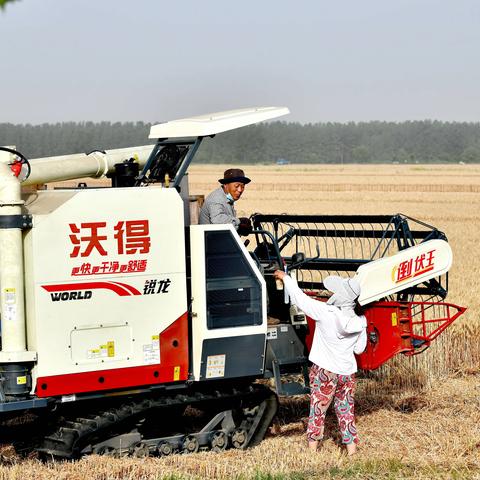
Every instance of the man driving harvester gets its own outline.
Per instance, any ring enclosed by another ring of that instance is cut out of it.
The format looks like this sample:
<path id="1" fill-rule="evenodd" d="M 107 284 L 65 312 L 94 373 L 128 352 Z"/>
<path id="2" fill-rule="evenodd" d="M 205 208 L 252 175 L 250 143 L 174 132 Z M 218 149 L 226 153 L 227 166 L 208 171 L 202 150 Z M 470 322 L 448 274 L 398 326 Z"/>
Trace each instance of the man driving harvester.
<path id="1" fill-rule="evenodd" d="M 252 229 L 250 220 L 246 217 L 242 217 L 238 218 L 234 206 L 234 202 L 238 201 L 243 193 L 246 184 L 250 183 L 250 179 L 246 177 L 243 170 L 234 168 L 226 170 L 222 179 L 219 179 L 221 186 L 209 194 L 206 198 L 200 212 L 199 224 L 232 224 L 240 235 L 248 235 Z"/>

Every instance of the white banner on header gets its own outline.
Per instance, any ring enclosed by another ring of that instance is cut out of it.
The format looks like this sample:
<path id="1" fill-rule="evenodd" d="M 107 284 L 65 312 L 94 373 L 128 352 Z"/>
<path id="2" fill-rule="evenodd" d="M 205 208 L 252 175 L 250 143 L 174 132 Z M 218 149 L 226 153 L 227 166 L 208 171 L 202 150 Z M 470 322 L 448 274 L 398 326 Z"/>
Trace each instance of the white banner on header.
<path id="1" fill-rule="evenodd" d="M 379 259 L 361 266 L 357 271 L 357 277 L 361 286 L 361 294 L 358 300 L 361 306 L 429 280 L 445 273 L 450 269 L 453 256 L 449 244 L 442 239 L 430 240 L 402 251 L 392 256 Z"/>

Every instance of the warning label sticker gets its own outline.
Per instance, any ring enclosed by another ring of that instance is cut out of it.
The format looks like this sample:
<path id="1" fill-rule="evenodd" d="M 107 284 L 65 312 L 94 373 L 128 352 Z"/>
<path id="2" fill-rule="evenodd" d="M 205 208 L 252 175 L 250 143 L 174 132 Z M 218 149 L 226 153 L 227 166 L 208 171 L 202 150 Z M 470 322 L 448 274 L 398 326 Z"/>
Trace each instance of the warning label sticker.
<path id="1" fill-rule="evenodd" d="M 8 304 L 15 304 L 16 302 L 16 292 L 15 288 L 5 288 L 4 291 L 5 299 L 5 303 Z"/>
<path id="2" fill-rule="evenodd" d="M 96 359 L 101 358 L 101 349 L 99 348 L 94 348 L 96 349 L 91 349 L 87 350 L 87 358 L 90 359 Z"/>
<path id="3" fill-rule="evenodd" d="M 96 348 L 87 350 L 87 359 L 98 359 L 111 358 L 115 356 L 115 346 L 113 341 L 109 341 L 105 344 L 100 345 Z"/>
<path id="4" fill-rule="evenodd" d="M 15 304 L 5 304 L 4 312 L 6 321 L 15 321 L 17 317 L 17 305 Z"/>
<path id="5" fill-rule="evenodd" d="M 267 331 L 267 339 L 277 339 L 277 328 L 275 327 L 269 327 Z"/>
<path id="6" fill-rule="evenodd" d="M 4 309 L 5 321 L 15 321 L 17 318 L 16 292 L 15 288 L 4 288 L 4 302 L 5 300 Z"/>
<path id="7" fill-rule="evenodd" d="M 226 357 L 225 353 L 220 355 L 216 355 L 208 356 L 207 359 L 206 374 L 206 378 L 211 378 L 224 377 L 225 373 L 225 363 Z"/>
<path id="8" fill-rule="evenodd" d="M 152 339 L 151 343 L 145 344 L 143 346 L 143 359 L 145 364 L 155 364 L 160 363 L 160 348 L 159 335 L 154 335 L 150 338 Z"/>

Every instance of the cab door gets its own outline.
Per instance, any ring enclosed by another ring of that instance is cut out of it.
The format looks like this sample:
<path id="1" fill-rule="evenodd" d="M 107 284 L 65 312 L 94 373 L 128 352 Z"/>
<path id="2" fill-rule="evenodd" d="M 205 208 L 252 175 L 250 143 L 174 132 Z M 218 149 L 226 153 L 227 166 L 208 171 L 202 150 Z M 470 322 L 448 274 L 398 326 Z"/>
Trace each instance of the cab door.
<path id="1" fill-rule="evenodd" d="M 192 225 L 190 229 L 191 276 L 192 302 L 192 339 L 193 361 L 192 370 L 195 381 L 203 381 L 263 375 L 267 326 L 266 303 L 266 288 L 264 280 L 233 226 L 227 225 Z"/>

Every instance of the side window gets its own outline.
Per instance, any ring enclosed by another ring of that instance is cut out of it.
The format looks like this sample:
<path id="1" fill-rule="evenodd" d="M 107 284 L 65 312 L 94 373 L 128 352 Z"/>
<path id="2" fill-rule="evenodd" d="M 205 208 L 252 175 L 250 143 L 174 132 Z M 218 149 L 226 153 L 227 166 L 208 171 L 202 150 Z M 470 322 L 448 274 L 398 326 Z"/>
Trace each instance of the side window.
<path id="1" fill-rule="evenodd" d="M 262 308 L 261 285 L 254 272 L 232 235 L 231 231 L 206 231 L 205 235 L 207 316 L 207 328 L 211 329 L 256 325 L 262 324 Z"/>

